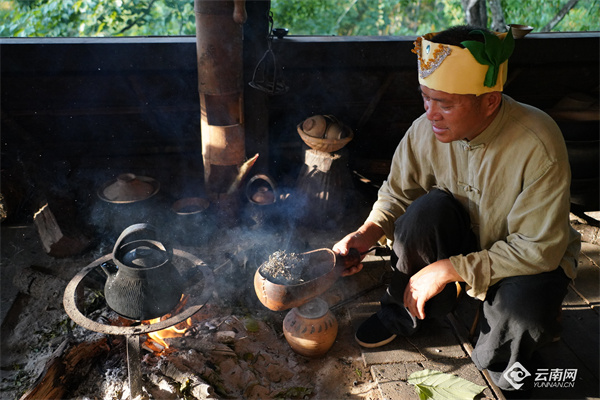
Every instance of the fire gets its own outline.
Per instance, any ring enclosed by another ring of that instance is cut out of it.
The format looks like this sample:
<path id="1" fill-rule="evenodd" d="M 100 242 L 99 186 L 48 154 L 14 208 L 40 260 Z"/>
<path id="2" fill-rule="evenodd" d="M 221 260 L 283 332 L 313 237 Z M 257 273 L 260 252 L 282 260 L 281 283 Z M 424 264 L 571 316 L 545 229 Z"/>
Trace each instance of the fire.
<path id="1" fill-rule="evenodd" d="M 170 347 L 163 339 L 183 336 L 187 330 L 192 326 L 192 318 L 189 318 L 184 321 L 173 326 L 157 331 L 148 333 L 149 340 L 145 342 L 151 347 L 155 348 L 157 347 L 147 342 L 152 341 L 166 349 Z M 185 306 L 187 299 L 183 295 L 181 301 L 173 312 L 165 315 L 161 317 L 145 321 L 143 321 L 143 324 L 150 325 L 164 320 L 169 318 L 173 315 L 178 313 Z"/>
<path id="2" fill-rule="evenodd" d="M 192 326 L 191 318 L 188 318 L 187 320 L 181 323 L 162 330 L 148 333 L 149 339 L 153 340 L 165 348 L 165 349 L 170 347 L 163 339 L 183 336 L 188 328 Z M 147 321 L 150 324 L 160 322 L 162 318 L 158 318 Z"/>

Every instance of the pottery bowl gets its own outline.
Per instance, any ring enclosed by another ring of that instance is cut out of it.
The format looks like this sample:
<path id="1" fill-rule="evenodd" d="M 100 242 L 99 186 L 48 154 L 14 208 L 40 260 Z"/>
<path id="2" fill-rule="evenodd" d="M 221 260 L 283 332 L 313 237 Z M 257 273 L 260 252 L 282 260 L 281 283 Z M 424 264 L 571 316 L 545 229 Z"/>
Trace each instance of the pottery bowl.
<path id="1" fill-rule="evenodd" d="M 345 267 L 344 263 L 336 263 L 336 254 L 330 249 L 323 248 L 302 254 L 309 258 L 307 265 L 308 270 L 303 273 L 307 278 L 304 282 L 296 284 L 283 284 L 274 282 L 270 277 L 263 275 L 260 266 L 257 270 L 254 277 L 254 286 L 257 297 L 264 306 L 273 311 L 281 311 L 300 306 L 306 303 L 310 300 L 320 295 L 330 288 L 340 276 Z"/>
<path id="2" fill-rule="evenodd" d="M 508 27 L 512 32 L 514 38 L 517 39 L 523 38 L 525 36 L 533 30 L 532 26 L 517 24 L 509 24 Z"/>

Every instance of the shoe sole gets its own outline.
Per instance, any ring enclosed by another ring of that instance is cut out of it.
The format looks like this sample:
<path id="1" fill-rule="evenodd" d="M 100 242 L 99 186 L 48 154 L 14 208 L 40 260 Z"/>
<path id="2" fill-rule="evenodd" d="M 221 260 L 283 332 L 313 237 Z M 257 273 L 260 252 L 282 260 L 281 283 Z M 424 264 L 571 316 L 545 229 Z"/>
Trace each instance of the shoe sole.
<path id="1" fill-rule="evenodd" d="M 397 336 L 398 335 L 394 334 L 392 336 L 382 341 L 375 343 L 368 343 L 360 341 L 355 335 L 355 338 L 356 342 L 361 346 L 367 348 L 375 348 L 383 346 L 393 341 Z"/>

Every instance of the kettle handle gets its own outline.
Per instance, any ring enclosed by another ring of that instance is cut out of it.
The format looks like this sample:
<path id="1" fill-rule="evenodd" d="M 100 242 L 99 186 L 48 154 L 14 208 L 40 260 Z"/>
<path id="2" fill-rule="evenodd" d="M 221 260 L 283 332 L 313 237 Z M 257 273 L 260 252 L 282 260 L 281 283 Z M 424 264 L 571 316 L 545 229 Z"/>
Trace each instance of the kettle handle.
<path id="1" fill-rule="evenodd" d="M 258 174 L 251 177 L 246 185 L 245 194 L 248 199 L 252 198 L 251 197 L 251 188 L 255 181 L 263 180 L 270 188 L 273 192 L 276 201 L 278 200 L 278 196 L 277 189 L 276 185 L 269 175 L 265 174 Z"/>
<path id="2" fill-rule="evenodd" d="M 154 237 L 156 240 L 158 235 L 156 227 L 150 224 L 146 223 L 139 223 L 130 226 L 125 229 L 121 234 L 117 240 L 114 247 L 113 252 L 113 258 L 115 261 L 119 261 L 117 255 L 122 247 L 124 242 L 126 238 L 140 232 L 154 232 Z M 173 254 L 172 247 L 165 243 L 161 243 L 164 247 L 169 259 L 171 259 Z"/>

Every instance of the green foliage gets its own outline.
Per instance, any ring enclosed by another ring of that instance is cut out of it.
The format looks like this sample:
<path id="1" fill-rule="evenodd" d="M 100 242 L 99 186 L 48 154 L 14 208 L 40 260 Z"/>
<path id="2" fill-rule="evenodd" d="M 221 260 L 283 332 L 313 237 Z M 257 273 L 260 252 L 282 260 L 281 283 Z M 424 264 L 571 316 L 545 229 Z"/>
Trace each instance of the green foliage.
<path id="1" fill-rule="evenodd" d="M 408 383 L 414 385 L 416 391 L 419 396 L 420 400 L 426 400 L 430 399 L 435 400 L 453 399 L 458 400 L 472 400 L 484 390 L 484 386 L 477 385 L 455 375 L 446 374 L 441 372 L 426 369 L 411 374 L 408 379 Z"/>
<path id="2" fill-rule="evenodd" d="M 368 36 L 377 35 L 414 35 L 428 32 L 433 29 L 461 22 L 456 20 L 455 15 L 463 15 L 460 0 L 422 0 L 418 2 L 411 0 L 300 0 L 295 1 L 285 0 L 272 0 L 272 9 L 276 26 L 289 28 L 291 34 L 304 35 L 337 35 L 341 36 L 356 35 Z"/>
<path id="3" fill-rule="evenodd" d="M 13 0 L 0 2 L 0 19 L 10 22 L 0 25 L 0 36 L 27 37 L 122 36 L 181 35 L 195 35 L 195 18 L 193 10 L 193 1 L 165 0 Z"/>
<path id="4" fill-rule="evenodd" d="M 526 1 L 502 0 L 502 5 L 504 10 L 506 22 L 511 23 L 530 25 L 534 27 L 534 32 L 539 32 L 551 21 L 569 0 L 540 0 Z M 575 7 L 568 13 L 552 31 L 559 31 L 563 32 L 574 31 L 596 31 L 600 30 L 600 0 L 579 0 Z"/>
<path id="5" fill-rule="evenodd" d="M 276 26 L 290 29 L 290 35 L 418 35 L 430 32 L 439 31 L 451 26 L 465 23 L 465 14 L 460 0 L 272 0 L 272 9 Z M 555 17 L 568 0 L 501 0 L 506 23 L 520 23 L 534 26 L 534 31 L 539 31 Z M 577 4 L 552 31 L 600 31 L 600 0 L 580 0 Z M 491 24 L 491 12 L 488 6 L 488 28 Z"/>
<path id="6" fill-rule="evenodd" d="M 191 35 L 195 34 L 195 19 L 192 0 L 0 0 L 0 37 L 61 37 Z M 450 26 L 464 23 L 464 13 L 460 0 L 272 0 L 271 6 L 274 16 L 275 27 L 289 28 L 292 35 L 417 35 L 440 30 Z M 501 0 L 506 23 L 521 23 L 534 26 L 534 31 L 539 31 L 553 19 L 568 0 Z M 600 0 L 580 0 L 577 4 L 553 30 L 558 31 L 600 31 Z M 488 8 L 488 27 L 491 23 L 491 15 Z"/>

